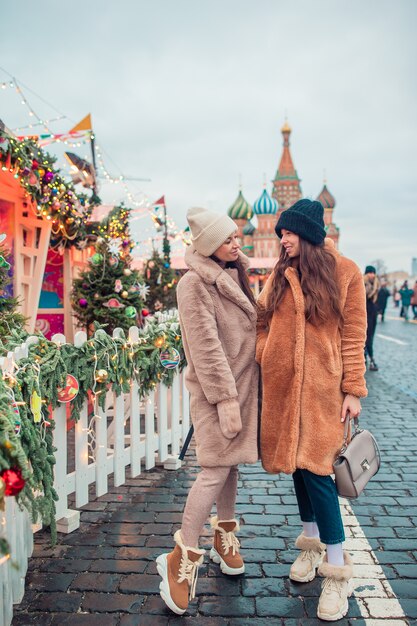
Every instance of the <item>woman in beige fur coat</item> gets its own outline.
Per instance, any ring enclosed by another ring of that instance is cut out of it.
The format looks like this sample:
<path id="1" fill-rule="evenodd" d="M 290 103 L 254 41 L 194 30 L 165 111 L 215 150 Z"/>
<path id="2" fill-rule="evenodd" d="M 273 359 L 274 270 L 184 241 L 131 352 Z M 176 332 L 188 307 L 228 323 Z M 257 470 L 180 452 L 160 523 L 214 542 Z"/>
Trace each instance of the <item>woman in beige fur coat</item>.
<path id="1" fill-rule="evenodd" d="M 157 557 L 157 567 L 162 579 L 160 586 L 161 596 L 169 608 L 178 614 L 183 614 L 188 606 L 188 600 L 194 597 L 198 566 L 202 563 L 204 551 L 198 549 L 199 536 L 215 502 L 218 514 L 210 520 L 214 531 L 214 543 L 210 553 L 212 560 L 219 564 L 223 573 L 234 575 L 244 573 L 244 563 L 239 551 L 239 543 L 235 535 L 239 527 L 235 517 L 235 505 L 239 463 L 255 463 L 258 458 L 257 430 L 258 424 L 258 366 L 255 360 L 256 336 L 256 307 L 246 274 L 248 259 L 240 252 L 236 225 L 230 217 L 195 208 L 188 211 L 187 217 L 192 233 L 192 246 L 187 250 L 185 258 L 189 270 L 179 282 L 177 290 L 178 306 L 184 347 L 187 359 L 186 385 L 190 393 L 190 411 L 194 428 L 197 457 L 201 469 L 188 495 L 181 528 L 174 536 L 176 544 L 173 552 Z"/>
<path id="2" fill-rule="evenodd" d="M 282 244 L 280 257 L 260 297 L 257 348 L 257 359 L 261 366 L 263 386 L 263 399 L 261 423 L 261 457 L 264 468 L 271 473 L 292 473 L 303 529 L 295 544 L 302 551 L 290 568 L 290 579 L 306 583 L 314 578 L 318 567 L 325 580 L 318 608 L 318 618 L 330 621 L 341 619 L 347 613 L 353 567 L 348 553 L 343 551 L 344 532 L 336 488 L 332 478 L 333 464 L 343 443 L 344 420 L 359 415 L 361 407 L 359 398 L 366 396 L 364 350 L 366 327 L 365 291 L 361 271 L 352 261 L 340 255 L 325 237 L 322 204 L 305 199 L 299 201 L 281 214 L 275 230 Z"/>

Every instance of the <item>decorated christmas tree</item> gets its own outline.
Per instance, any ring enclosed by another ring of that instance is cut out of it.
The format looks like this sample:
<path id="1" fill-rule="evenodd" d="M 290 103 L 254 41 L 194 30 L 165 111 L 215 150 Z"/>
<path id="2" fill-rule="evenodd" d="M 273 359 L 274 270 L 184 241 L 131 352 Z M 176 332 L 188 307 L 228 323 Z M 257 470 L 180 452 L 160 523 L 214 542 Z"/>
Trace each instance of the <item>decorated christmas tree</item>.
<path id="1" fill-rule="evenodd" d="M 176 301 L 175 288 L 177 281 L 174 270 L 170 267 L 170 260 L 169 253 L 162 255 L 154 248 L 151 258 L 146 263 L 144 273 L 144 277 L 149 288 L 147 303 L 149 309 L 152 313 L 158 311 L 167 310 L 176 307 Z"/>
<path id="2" fill-rule="evenodd" d="M 91 334 L 94 321 L 106 325 L 106 331 L 111 334 L 117 326 L 127 331 L 134 324 L 141 323 L 141 314 L 148 289 L 144 284 L 139 272 L 130 268 L 131 260 L 130 251 L 133 246 L 128 227 L 129 210 L 122 206 L 113 209 L 106 221 L 100 225 L 96 242 L 95 252 L 89 260 L 89 265 L 73 283 L 72 302 L 75 316 L 81 326 Z"/>
<path id="3" fill-rule="evenodd" d="M 0 342 L 4 343 L 6 338 L 14 331 L 21 329 L 26 319 L 17 311 L 18 303 L 17 299 L 11 295 L 11 290 L 10 265 L 8 261 L 8 252 L 4 245 L 4 241 L 7 235 L 1 234 L 0 237 Z"/>

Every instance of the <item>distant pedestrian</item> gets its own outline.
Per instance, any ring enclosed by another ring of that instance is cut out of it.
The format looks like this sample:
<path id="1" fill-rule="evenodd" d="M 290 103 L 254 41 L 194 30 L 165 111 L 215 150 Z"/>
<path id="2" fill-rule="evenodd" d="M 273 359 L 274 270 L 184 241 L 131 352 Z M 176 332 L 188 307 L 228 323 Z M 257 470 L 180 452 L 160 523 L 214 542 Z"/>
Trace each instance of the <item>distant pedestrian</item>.
<path id="1" fill-rule="evenodd" d="M 405 280 L 402 286 L 399 291 L 401 298 L 402 308 L 401 312 L 403 317 L 405 321 L 409 321 L 408 320 L 409 309 L 411 304 L 411 299 L 414 295 L 414 290 L 409 288 L 407 279 Z"/>
<path id="2" fill-rule="evenodd" d="M 413 295 L 411 299 L 411 303 L 413 312 L 413 319 L 416 320 L 417 320 L 417 279 L 416 281 L 413 290 Z"/>
<path id="3" fill-rule="evenodd" d="M 387 282 L 385 281 L 381 283 L 381 287 L 378 293 L 377 302 L 377 306 L 378 312 L 381 316 L 381 321 L 384 322 L 385 311 L 387 306 L 387 301 L 391 294 L 387 286 Z"/>
<path id="4" fill-rule="evenodd" d="M 190 393 L 190 411 L 195 434 L 197 460 L 201 468 L 188 494 L 180 530 L 174 533 L 175 548 L 170 552 L 157 557 L 157 569 L 162 578 L 159 594 L 170 609 L 181 616 L 186 610 L 189 602 L 195 595 L 198 570 L 203 561 L 204 550 L 198 549 L 199 539 L 213 505 L 216 504 L 217 514 L 211 518 L 214 539 L 209 558 L 220 565 L 222 573 L 234 576 L 244 573 L 245 565 L 239 550 L 239 542 L 235 534 L 240 529 L 235 513 L 239 463 L 255 463 L 258 459 L 257 431 L 258 427 L 258 383 L 259 369 L 255 359 L 256 329 L 256 305 L 247 277 L 248 259 L 240 250 L 236 225 L 230 217 L 202 209 L 193 208 L 188 211 L 187 218 L 192 234 L 192 245 L 186 251 L 185 260 L 189 270 L 179 281 L 177 291 L 179 314 L 185 353 L 187 358 L 186 385 Z"/>
<path id="5" fill-rule="evenodd" d="M 401 297 L 398 290 L 397 286 L 396 281 L 394 281 L 393 286 L 393 299 L 395 308 L 398 308 L 401 300 Z"/>
<path id="6" fill-rule="evenodd" d="M 365 348 L 365 361 L 368 356 L 370 360 L 369 371 L 378 371 L 378 367 L 374 359 L 373 343 L 377 322 L 378 307 L 377 304 L 379 288 L 379 281 L 376 275 L 376 270 L 374 266 L 368 265 L 365 270 L 364 279 L 366 295 L 367 328 Z"/>
<path id="7" fill-rule="evenodd" d="M 301 551 L 290 568 L 290 580 L 306 583 L 314 579 L 317 571 L 324 578 L 317 611 L 318 618 L 328 621 L 340 620 L 348 611 L 348 598 L 351 593 L 353 567 L 350 555 L 342 549 L 345 535 L 335 483 L 332 478 L 333 464 L 343 442 L 344 420 L 359 416 L 361 408 L 360 398 L 367 395 L 363 354 L 366 331 L 365 291 L 361 272 L 354 262 L 338 253 L 331 240 L 326 240 L 321 202 L 302 199 L 282 213 L 275 228 L 282 245 L 280 256 L 258 300 L 259 314 L 256 358 L 261 365 L 263 388 L 261 427 L 261 460 L 266 471 L 272 473 L 284 472 L 292 475 L 303 530 L 294 544 Z"/>

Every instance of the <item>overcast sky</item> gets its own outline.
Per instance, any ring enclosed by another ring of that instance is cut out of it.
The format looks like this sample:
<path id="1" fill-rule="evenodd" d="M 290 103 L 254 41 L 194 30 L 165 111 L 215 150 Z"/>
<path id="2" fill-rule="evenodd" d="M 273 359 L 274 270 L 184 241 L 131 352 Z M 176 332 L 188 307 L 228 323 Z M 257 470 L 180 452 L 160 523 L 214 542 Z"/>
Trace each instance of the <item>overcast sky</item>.
<path id="1" fill-rule="evenodd" d="M 389 270 L 411 269 L 411 257 L 417 257 L 417 66 L 417 2 L 413 0 L 293 0 L 156 0 L 86 1 L 79 4 L 39 0 L 35 2 L 1 2 L 0 65 L 69 117 L 52 125 L 56 132 L 63 131 L 91 111 L 98 142 L 115 163 L 105 158 L 109 171 L 126 175 L 151 178 L 151 182 L 136 183 L 131 190 L 142 190 L 152 201 L 165 194 L 168 209 L 181 229 L 185 224 L 185 212 L 189 206 L 205 206 L 223 213 L 236 197 L 241 174 L 244 196 L 252 203 L 260 195 L 265 174 L 269 192 L 282 150 L 281 128 L 286 114 L 293 130 L 291 148 L 305 197 L 315 198 L 322 188 L 324 169 L 337 204 L 333 219 L 341 230 L 340 249 L 362 266 L 378 258 L 385 260 Z M 29 122 L 28 114 L 11 89 L 0 90 L 0 116 L 11 129 Z M 105 203 L 123 199 L 123 188 L 105 184 L 100 190 Z M 26 92 L 34 109 L 43 117 L 54 117 L 54 111 L 30 92 Z M 138 241 L 153 234 L 149 218 L 134 223 Z M 8 78 L 0 70 L 0 82 Z M 87 156 L 87 147 L 78 151 Z"/>

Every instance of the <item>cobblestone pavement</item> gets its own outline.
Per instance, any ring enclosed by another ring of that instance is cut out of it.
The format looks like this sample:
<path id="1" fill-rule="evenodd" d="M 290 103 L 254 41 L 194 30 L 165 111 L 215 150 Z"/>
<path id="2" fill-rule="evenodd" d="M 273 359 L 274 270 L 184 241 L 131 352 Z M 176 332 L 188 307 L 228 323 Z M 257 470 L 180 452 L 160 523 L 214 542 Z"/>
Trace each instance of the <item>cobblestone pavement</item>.
<path id="1" fill-rule="evenodd" d="M 233 579 L 222 576 L 217 565 L 207 563 L 201 570 L 196 597 L 186 617 L 175 617 L 166 610 L 158 595 L 159 580 L 154 561 L 157 555 L 173 546 L 172 533 L 179 525 L 186 496 L 196 471 L 192 455 L 180 471 L 170 472 L 160 469 L 145 473 L 83 507 L 81 528 L 70 535 L 60 535 L 58 545 L 52 549 L 48 545 L 48 534 L 36 533 L 34 554 L 31 560 L 24 600 L 15 610 L 13 625 L 76 626 L 175 626 L 193 624 L 197 626 L 308 626 L 321 623 L 315 618 L 320 579 L 307 584 L 292 584 L 288 578 L 289 563 L 295 558 L 294 541 L 299 532 L 297 509 L 290 477 L 265 474 L 259 465 L 241 467 L 237 513 L 243 523 L 240 535 L 247 568 L 244 576 Z M 417 390 L 416 372 L 417 325 L 389 319 L 377 328 L 376 357 L 381 371 L 368 373 L 369 397 L 364 403 L 363 420 L 374 432 L 381 446 L 383 458 L 382 468 L 360 499 L 351 505 L 343 501 L 348 547 L 356 564 L 355 594 L 350 601 L 349 617 L 337 623 L 393 626 L 403 624 L 417 624 Z M 202 546 L 210 546 L 210 533 L 207 526 Z"/>

